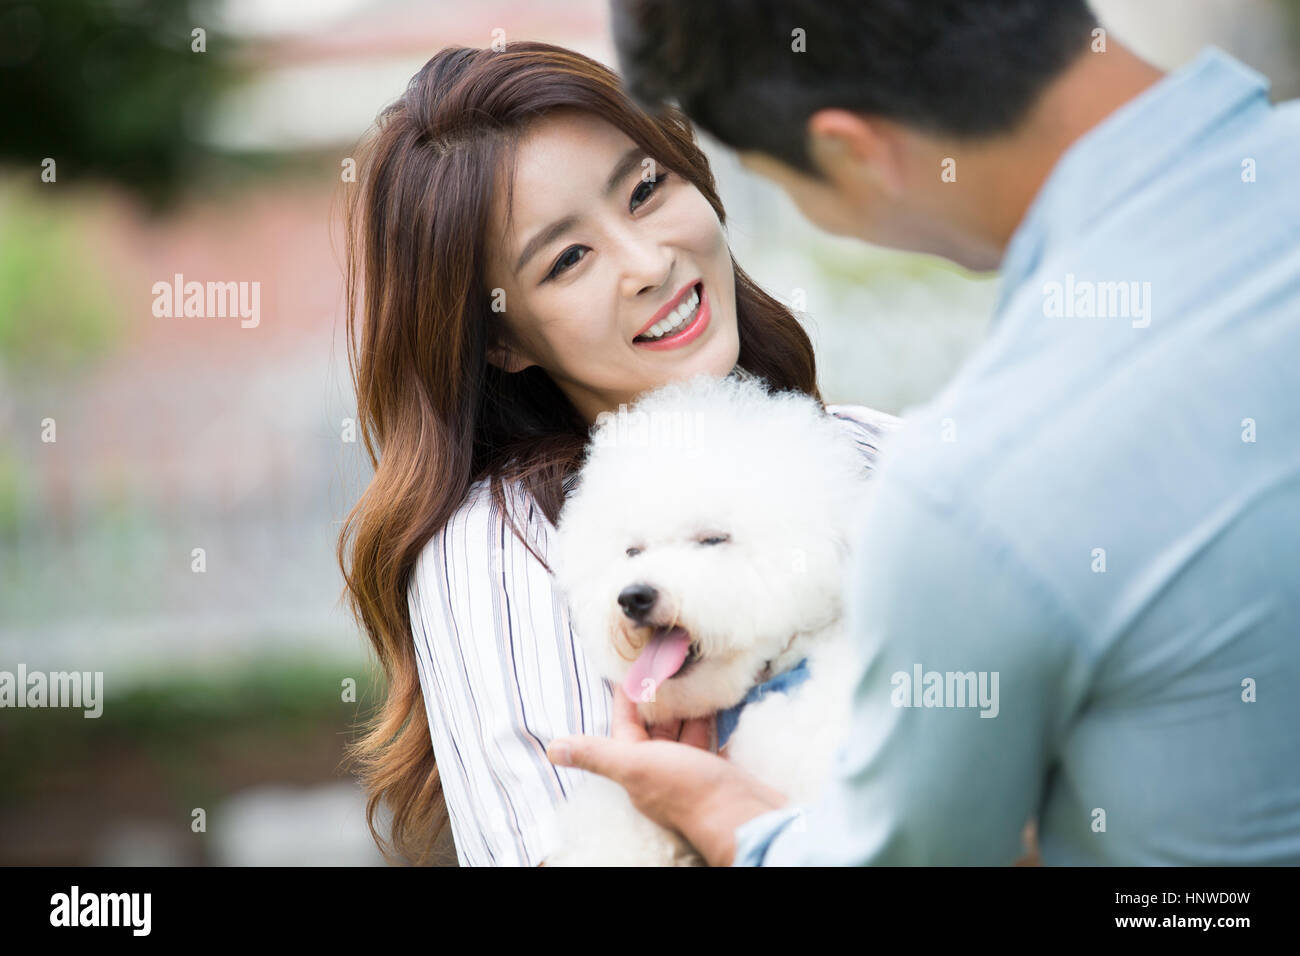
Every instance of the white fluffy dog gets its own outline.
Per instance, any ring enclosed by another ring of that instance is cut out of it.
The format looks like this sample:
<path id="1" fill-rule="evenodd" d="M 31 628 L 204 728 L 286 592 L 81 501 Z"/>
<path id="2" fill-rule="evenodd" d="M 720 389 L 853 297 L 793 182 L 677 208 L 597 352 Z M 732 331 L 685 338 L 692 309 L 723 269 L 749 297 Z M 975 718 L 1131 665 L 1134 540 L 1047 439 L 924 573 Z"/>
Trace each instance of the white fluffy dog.
<path id="1" fill-rule="evenodd" d="M 772 393 L 754 376 L 734 374 L 723 380 L 702 376 L 648 392 L 631 408 L 598 420 L 579 480 L 558 518 L 553 569 L 568 599 L 575 633 L 602 676 L 621 686 L 649 724 L 707 715 L 745 704 L 736 723 L 733 711 L 719 716 L 718 740 L 729 732 L 722 754 L 800 804 L 813 800 L 828 775 L 835 747 L 847 726 L 852 658 L 842 630 L 841 588 L 853 535 L 868 493 L 867 465 L 846 428 L 800 392 Z M 622 787 L 593 773 L 560 811 L 557 845 L 545 865 L 698 865 L 702 862 L 685 841 L 637 813 Z"/>

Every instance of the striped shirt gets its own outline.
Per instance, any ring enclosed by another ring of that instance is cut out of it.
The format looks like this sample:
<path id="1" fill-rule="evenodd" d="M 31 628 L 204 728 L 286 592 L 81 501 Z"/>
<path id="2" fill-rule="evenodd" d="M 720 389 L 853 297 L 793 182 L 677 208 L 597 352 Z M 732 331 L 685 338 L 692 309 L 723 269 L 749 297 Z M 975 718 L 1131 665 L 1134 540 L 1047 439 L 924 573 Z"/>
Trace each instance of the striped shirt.
<path id="1" fill-rule="evenodd" d="M 408 592 L 411 626 L 429 728 L 460 865 L 536 866 L 552 848 L 556 808 L 580 782 L 583 771 L 553 765 L 546 757 L 546 743 L 566 734 L 608 735 L 613 689 L 587 660 L 571 629 L 567 608 L 548 571 L 513 533 L 507 516 L 493 501 L 486 477 L 472 486 L 467 500 L 421 552 Z M 828 405 L 828 411 L 843 422 L 873 471 L 883 436 L 898 425 L 897 418 L 864 406 Z M 552 525 L 520 485 L 506 483 L 507 504 L 537 552 L 548 560 Z"/>

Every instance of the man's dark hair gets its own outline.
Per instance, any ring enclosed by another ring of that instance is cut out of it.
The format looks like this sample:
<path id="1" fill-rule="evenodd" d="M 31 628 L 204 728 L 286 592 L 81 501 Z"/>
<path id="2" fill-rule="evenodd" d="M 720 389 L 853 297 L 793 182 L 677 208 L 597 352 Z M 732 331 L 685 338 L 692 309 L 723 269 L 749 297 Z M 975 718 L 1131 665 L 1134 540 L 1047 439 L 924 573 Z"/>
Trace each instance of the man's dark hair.
<path id="1" fill-rule="evenodd" d="M 1048 83 L 1088 47 L 1096 20 L 1085 0 L 611 0 L 614 37 L 627 90 L 644 107 L 654 112 L 666 100 L 675 100 L 696 124 L 733 149 L 764 152 L 809 175 L 820 176 L 807 151 L 806 121 L 817 109 L 836 108 L 885 117 L 927 132 L 974 137 L 990 136 L 1016 128 Z M 801 37 L 805 51 L 795 53 Z"/>

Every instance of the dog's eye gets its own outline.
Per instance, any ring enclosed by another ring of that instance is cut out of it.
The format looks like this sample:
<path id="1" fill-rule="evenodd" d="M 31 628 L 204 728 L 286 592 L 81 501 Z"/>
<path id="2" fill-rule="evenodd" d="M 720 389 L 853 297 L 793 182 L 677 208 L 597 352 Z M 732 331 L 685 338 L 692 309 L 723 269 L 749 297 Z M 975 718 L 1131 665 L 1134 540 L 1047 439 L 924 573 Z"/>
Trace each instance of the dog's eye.
<path id="1" fill-rule="evenodd" d="M 730 534 L 723 534 L 721 535 L 711 535 L 697 539 L 699 544 L 708 545 L 715 545 L 723 543 L 730 539 Z"/>
<path id="2" fill-rule="evenodd" d="M 634 557 L 641 552 L 641 548 L 632 547 L 626 548 L 626 555 L 629 557 Z"/>

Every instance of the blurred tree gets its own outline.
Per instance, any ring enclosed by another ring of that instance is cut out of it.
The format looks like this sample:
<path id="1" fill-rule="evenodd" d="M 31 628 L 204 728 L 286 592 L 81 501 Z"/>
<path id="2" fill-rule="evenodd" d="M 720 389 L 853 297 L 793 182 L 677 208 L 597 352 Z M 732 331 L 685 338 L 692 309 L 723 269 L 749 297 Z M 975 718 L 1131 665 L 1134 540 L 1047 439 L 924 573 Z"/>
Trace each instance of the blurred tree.
<path id="1" fill-rule="evenodd" d="M 0 161 L 30 170 L 34 183 L 40 180 L 43 159 L 54 158 L 58 183 L 96 178 L 123 184 L 155 208 L 176 197 L 180 184 L 192 176 L 206 152 L 196 133 L 227 78 L 231 50 L 229 38 L 213 31 L 212 0 L 41 0 L 37 3 L 0 0 L 0 88 L 4 103 Z M 194 29 L 204 29 L 204 52 L 195 51 Z"/>
<path id="2" fill-rule="evenodd" d="M 77 221 L 65 218 L 36 188 L 8 189 L 0 187 L 0 372 L 6 368 L 16 381 L 56 372 L 66 374 L 99 357 L 112 346 L 123 321 L 121 302 L 101 262 L 81 239 Z M 4 392 L 5 377 L 0 374 L 0 396 Z"/>
<path id="3" fill-rule="evenodd" d="M 1277 0 L 1286 15 L 1291 26 L 1291 38 L 1292 46 L 1300 55 L 1300 0 Z"/>

